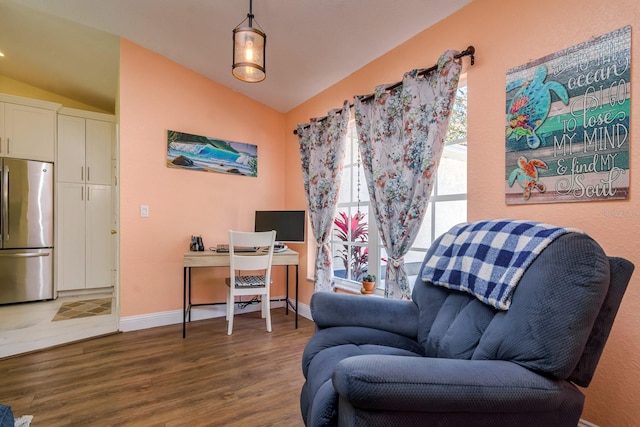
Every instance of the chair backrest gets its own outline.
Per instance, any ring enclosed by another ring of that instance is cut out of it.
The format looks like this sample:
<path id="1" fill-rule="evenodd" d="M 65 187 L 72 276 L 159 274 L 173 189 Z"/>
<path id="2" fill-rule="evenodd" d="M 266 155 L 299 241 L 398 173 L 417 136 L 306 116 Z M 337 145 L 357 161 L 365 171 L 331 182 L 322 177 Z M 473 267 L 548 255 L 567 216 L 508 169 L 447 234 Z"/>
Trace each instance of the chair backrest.
<path id="1" fill-rule="evenodd" d="M 418 328 L 418 339 L 425 349 L 426 356 L 466 359 L 508 360 L 538 372 L 560 379 L 567 379 L 583 386 L 588 385 L 607 338 L 623 294 L 633 270 L 633 264 L 618 258 L 609 258 L 595 241 L 585 234 L 567 233 L 557 239 L 541 252 L 525 272 L 515 290 L 510 308 L 504 312 L 489 306 L 467 293 L 435 286 L 418 278 L 415 283 L 413 297 L 420 310 L 420 324 Z M 424 259 L 431 257 L 429 251 Z"/>
<path id="2" fill-rule="evenodd" d="M 256 232 L 244 232 L 229 230 L 229 248 L 231 276 L 234 277 L 237 271 L 250 271 L 265 270 L 266 284 L 270 283 L 270 275 L 274 249 L 276 231 Z M 259 248 L 254 252 L 239 252 L 234 249 L 237 247 L 250 247 Z"/>

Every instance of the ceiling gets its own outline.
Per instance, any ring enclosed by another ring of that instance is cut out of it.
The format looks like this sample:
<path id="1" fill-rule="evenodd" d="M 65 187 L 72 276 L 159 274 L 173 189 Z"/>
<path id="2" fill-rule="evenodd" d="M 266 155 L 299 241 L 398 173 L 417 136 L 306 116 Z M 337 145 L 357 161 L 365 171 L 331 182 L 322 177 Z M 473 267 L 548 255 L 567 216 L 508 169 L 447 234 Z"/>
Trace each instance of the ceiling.
<path id="1" fill-rule="evenodd" d="M 467 4 L 470 0 L 258 0 L 253 2 L 254 26 L 259 25 L 267 35 L 266 80 L 259 83 L 244 83 L 231 76 L 232 30 L 246 18 L 249 8 L 248 0 L 0 0 L 0 49 L 6 56 L 0 59 L 0 74 L 107 111 L 114 112 L 119 70 L 119 37 L 125 38 L 283 113 L 288 111 Z"/>

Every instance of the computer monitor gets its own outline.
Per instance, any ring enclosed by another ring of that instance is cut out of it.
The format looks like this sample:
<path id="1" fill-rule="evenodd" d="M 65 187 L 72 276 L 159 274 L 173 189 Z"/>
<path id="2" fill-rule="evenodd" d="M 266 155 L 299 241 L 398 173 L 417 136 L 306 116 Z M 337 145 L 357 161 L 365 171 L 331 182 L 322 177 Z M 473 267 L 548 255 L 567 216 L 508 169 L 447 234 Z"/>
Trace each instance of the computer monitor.
<path id="1" fill-rule="evenodd" d="M 255 231 L 266 231 L 275 230 L 277 243 L 303 243 L 305 240 L 305 210 L 278 210 L 276 211 L 255 211 Z"/>

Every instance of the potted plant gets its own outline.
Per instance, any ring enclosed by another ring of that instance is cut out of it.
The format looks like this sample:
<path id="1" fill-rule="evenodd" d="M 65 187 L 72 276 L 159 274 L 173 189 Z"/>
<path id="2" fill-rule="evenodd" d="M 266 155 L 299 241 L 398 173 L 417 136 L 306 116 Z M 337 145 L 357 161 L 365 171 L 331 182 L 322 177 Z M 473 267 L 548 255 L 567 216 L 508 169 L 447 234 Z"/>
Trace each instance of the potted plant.
<path id="1" fill-rule="evenodd" d="M 361 293 L 364 294 L 372 294 L 375 289 L 376 277 L 377 276 L 368 274 L 364 276 L 363 276 L 361 280 L 362 280 L 362 286 Z"/>

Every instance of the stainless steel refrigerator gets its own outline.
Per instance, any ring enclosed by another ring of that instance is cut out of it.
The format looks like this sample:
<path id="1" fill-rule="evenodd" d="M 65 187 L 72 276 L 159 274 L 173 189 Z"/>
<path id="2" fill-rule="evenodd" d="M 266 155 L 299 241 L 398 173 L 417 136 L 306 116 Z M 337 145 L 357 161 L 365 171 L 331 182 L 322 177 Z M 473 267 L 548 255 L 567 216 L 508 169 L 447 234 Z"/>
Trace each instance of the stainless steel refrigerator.
<path id="1" fill-rule="evenodd" d="M 0 304 L 52 299 L 53 295 L 53 163 L 5 158 L 0 161 Z"/>

